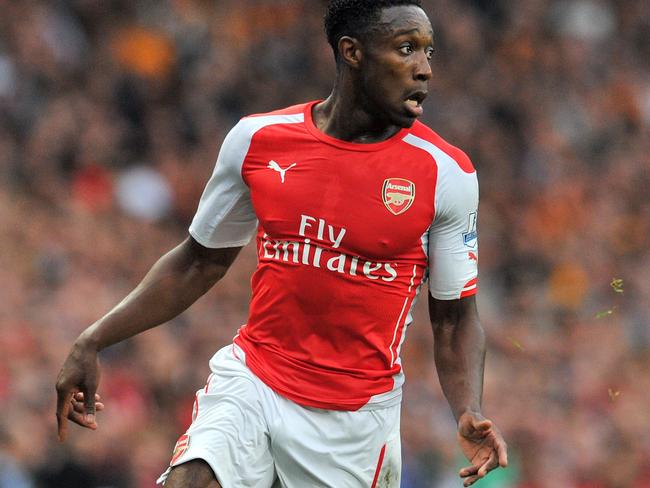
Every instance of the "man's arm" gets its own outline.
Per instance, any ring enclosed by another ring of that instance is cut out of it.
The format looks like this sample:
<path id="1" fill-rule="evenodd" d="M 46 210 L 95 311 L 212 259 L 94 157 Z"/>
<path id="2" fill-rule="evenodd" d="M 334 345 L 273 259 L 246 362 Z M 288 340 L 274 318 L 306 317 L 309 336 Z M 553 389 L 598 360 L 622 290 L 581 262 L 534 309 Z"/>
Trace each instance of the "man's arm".
<path id="1" fill-rule="evenodd" d="M 485 354 L 485 336 L 478 317 L 475 295 L 455 300 L 438 300 L 429 295 L 429 312 L 434 335 L 434 357 L 441 386 L 458 424 L 458 440 L 463 452 L 472 465 L 462 469 L 460 475 L 464 480 L 464 486 L 469 486 L 498 466 L 507 467 L 507 446 L 500 433 L 490 420 L 484 418 L 481 412 L 481 408 Z"/>
<path id="2" fill-rule="evenodd" d="M 82 426 L 95 429 L 95 404 L 99 373 L 97 354 L 100 350 L 161 324 L 179 315 L 210 289 L 226 272 L 242 248 L 209 249 L 196 242 L 191 236 L 184 241 L 159 259 L 136 288 L 123 300 L 103 317 L 86 329 L 77 339 L 59 374 L 57 382 L 57 421 L 60 441 L 65 439 L 68 418 Z"/>
<path id="3" fill-rule="evenodd" d="M 429 312 L 434 335 L 434 350 L 436 367 L 442 388 L 457 422 L 464 412 L 481 412 L 485 352 L 485 336 L 478 318 L 475 295 L 457 300 L 438 300 L 429 295 Z"/>

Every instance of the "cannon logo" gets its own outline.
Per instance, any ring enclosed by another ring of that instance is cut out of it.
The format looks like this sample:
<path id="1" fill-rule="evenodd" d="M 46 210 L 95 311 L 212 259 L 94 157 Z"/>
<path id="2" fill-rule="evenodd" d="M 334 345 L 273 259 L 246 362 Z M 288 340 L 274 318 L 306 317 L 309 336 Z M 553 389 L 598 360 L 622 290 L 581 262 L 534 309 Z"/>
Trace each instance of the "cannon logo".
<path id="1" fill-rule="evenodd" d="M 174 448 L 172 459 L 169 465 L 174 465 L 175 462 L 178 461 L 181 456 L 186 452 L 189 447 L 190 440 L 190 436 L 187 434 L 183 434 L 178 440 Z"/>
<path id="2" fill-rule="evenodd" d="M 383 185 L 382 194 L 383 202 L 388 210 L 395 215 L 399 215 L 407 211 L 412 204 L 415 198 L 415 184 L 409 180 L 398 178 L 389 178 L 384 181 Z"/>

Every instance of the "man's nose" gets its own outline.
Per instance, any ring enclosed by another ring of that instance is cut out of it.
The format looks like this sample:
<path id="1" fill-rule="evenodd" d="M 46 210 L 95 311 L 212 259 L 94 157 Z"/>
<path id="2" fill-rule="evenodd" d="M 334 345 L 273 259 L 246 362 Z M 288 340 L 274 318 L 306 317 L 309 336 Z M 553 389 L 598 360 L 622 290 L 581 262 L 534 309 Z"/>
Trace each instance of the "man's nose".
<path id="1" fill-rule="evenodd" d="M 432 71 L 429 58 L 427 57 L 426 53 L 422 52 L 417 56 L 417 59 L 414 74 L 414 79 L 421 81 L 429 81 L 432 77 Z"/>

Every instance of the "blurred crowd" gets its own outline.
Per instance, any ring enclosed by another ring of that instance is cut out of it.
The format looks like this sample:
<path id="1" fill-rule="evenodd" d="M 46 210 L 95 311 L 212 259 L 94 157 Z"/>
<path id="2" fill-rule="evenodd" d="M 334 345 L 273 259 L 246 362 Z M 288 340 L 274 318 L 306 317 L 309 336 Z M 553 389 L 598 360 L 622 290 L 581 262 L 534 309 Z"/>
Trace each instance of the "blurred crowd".
<path id="1" fill-rule="evenodd" d="M 221 284 L 180 317 L 166 325 L 103 351 L 100 393 L 107 403 L 96 433 L 72 427 L 66 444 L 56 442 L 54 383 L 59 369 L 75 337 L 133 288 L 159 256 L 185 238 L 187 229 L 225 133 L 242 116 L 328 96 L 334 74 L 332 55 L 322 30 L 323 1 L 309 0 L 0 0 L 0 488 L 150 488 L 168 463 L 175 440 L 189 424 L 194 391 L 206 381 L 209 357 L 246 321 L 250 275 L 255 265 L 255 251 L 247 248 Z M 425 104 L 425 123 L 471 155 L 481 182 L 479 306 L 488 341 L 484 410 L 502 430 L 510 446 L 511 468 L 497 471 L 475 486 L 499 488 L 650 488 L 650 20 L 648 0 L 424 0 L 434 25 L 436 44 L 431 93 Z M 432 359 L 432 336 L 422 298 L 402 352 L 407 379 L 402 417 L 404 488 L 458 488 L 457 468 L 461 465 L 452 416 L 439 388 Z"/>

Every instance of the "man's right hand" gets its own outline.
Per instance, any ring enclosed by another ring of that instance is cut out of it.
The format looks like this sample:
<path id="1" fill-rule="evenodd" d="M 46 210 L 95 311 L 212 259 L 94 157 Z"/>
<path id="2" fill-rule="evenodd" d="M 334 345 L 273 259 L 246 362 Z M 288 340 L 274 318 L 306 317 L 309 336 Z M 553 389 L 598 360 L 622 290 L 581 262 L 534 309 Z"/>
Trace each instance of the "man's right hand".
<path id="1" fill-rule="evenodd" d="M 63 441 L 66 436 L 68 419 L 85 428 L 97 429 L 95 412 L 103 409 L 103 405 L 97 402 L 96 390 L 99 380 L 98 350 L 120 342 L 172 319 L 184 311 L 223 277 L 242 247 L 212 249 L 202 246 L 189 235 L 183 242 L 160 258 L 137 287 L 107 314 L 92 325 L 77 339 L 58 376 L 56 387 L 57 393 L 57 419 L 59 440 Z"/>
<path id="2" fill-rule="evenodd" d="M 67 419 L 79 425 L 93 430 L 98 429 L 95 416 L 97 411 L 103 410 L 104 406 L 96 392 L 99 379 L 99 367 L 96 349 L 79 338 L 75 343 L 62 368 L 59 373 L 56 385 L 57 395 L 57 409 L 56 413 L 58 428 L 58 436 L 61 443 L 65 440 L 67 432 Z"/>

